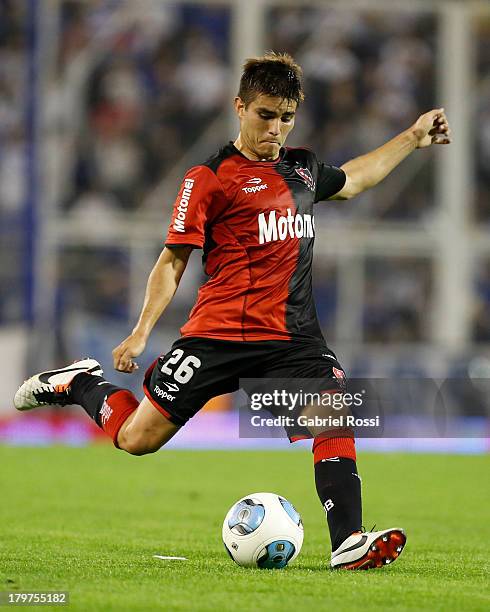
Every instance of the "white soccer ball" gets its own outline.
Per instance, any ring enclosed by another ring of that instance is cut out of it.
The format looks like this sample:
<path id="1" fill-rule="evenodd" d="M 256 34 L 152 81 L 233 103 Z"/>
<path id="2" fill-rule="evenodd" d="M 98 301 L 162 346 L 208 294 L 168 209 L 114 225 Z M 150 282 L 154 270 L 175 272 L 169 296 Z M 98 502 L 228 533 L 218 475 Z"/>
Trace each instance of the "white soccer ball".
<path id="1" fill-rule="evenodd" d="M 231 558 L 240 566 L 273 569 L 283 568 L 297 557 L 301 549 L 304 535 L 303 527 L 300 515 L 289 501 L 277 494 L 264 492 L 246 495 L 231 507 L 224 520 L 222 534 L 224 545 Z"/>

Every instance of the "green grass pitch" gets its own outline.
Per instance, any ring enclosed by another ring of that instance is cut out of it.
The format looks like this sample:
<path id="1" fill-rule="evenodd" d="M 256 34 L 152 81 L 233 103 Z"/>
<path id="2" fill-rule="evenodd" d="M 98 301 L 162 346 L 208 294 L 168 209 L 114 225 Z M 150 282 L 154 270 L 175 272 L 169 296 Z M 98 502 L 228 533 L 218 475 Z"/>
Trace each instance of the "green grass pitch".
<path id="1" fill-rule="evenodd" d="M 403 554 L 392 566 L 368 572 L 333 572 L 326 569 L 329 551 L 325 518 L 314 489 L 310 452 L 252 452 L 162 451 L 150 456 L 132 457 L 103 444 L 84 448 L 22 448 L 0 447 L 0 590 L 69 590 L 71 610 L 89 611 L 164 610 L 295 610 L 489 610 L 488 567 L 490 536 L 488 475 L 489 457 L 392 454 L 361 454 L 358 463 L 363 478 L 365 527 L 405 526 L 409 540 Z M 278 492 L 293 501 L 303 518 L 306 536 L 300 557 L 284 571 L 239 569 L 228 557 L 221 542 L 221 524 L 226 511 L 240 496 L 260 490 Z M 164 561 L 151 557 L 155 554 L 185 556 L 189 561 Z"/>

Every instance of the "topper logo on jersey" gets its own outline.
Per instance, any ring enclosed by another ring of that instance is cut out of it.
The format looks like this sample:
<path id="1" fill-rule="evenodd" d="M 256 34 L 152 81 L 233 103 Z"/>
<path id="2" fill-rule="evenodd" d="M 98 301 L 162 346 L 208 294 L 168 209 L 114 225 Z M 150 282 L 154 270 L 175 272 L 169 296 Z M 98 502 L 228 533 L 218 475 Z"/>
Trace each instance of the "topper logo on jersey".
<path id="1" fill-rule="evenodd" d="M 194 184 L 194 179 L 185 179 L 184 184 L 184 188 L 182 192 L 182 195 L 177 208 L 177 214 L 174 220 L 173 227 L 175 231 L 181 232 L 185 232 L 185 221 L 188 208 L 189 202 Z"/>
<path id="2" fill-rule="evenodd" d="M 300 167 L 301 168 L 295 168 L 296 173 L 299 175 L 306 184 L 309 190 L 314 191 L 315 191 L 316 187 L 316 184 L 311 173 L 309 169 Z"/>
<path id="3" fill-rule="evenodd" d="M 287 215 L 282 215 L 276 218 L 276 211 L 270 211 L 267 220 L 264 213 L 258 214 L 259 238 L 259 244 L 263 244 L 270 241 L 284 240 L 288 237 L 293 238 L 314 238 L 314 215 L 297 213 L 293 216 L 291 209 L 287 208 Z"/>
<path id="4" fill-rule="evenodd" d="M 268 189 L 268 185 L 264 183 L 263 185 L 262 183 L 262 179 L 258 177 L 254 177 L 247 181 L 246 184 L 249 184 L 254 186 L 248 187 L 243 187 L 242 190 L 246 193 L 256 193 L 263 190 Z"/>

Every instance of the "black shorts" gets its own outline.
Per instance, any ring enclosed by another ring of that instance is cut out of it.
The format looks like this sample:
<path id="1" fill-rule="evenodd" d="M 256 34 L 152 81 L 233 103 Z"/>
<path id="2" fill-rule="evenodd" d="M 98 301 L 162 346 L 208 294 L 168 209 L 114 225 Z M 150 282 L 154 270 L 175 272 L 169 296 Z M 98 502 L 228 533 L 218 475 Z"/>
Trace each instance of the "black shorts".
<path id="1" fill-rule="evenodd" d="M 159 411 L 174 424 L 182 426 L 200 410 L 211 398 L 239 390 L 239 378 L 307 379 L 311 378 L 324 380 L 323 390 L 342 390 L 345 376 L 342 368 L 332 350 L 322 341 L 290 341 L 274 340 L 250 342 L 236 342 L 193 337 L 185 337 L 177 340 L 169 351 L 158 358 L 147 370 L 143 385 L 145 394 Z M 303 437 L 301 432 L 288 432 L 291 441 Z"/>

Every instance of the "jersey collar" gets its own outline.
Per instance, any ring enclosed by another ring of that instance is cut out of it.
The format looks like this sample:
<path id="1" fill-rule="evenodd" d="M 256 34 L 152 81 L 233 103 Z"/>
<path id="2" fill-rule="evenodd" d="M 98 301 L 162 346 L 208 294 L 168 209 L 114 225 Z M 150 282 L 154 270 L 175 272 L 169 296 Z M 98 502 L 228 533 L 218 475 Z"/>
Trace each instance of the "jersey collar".
<path id="1" fill-rule="evenodd" d="M 252 160 L 247 157 L 240 151 L 234 145 L 233 141 L 229 141 L 229 146 L 233 154 L 238 155 L 247 161 L 253 164 L 257 164 L 274 165 L 282 161 L 285 155 L 286 151 L 285 147 L 280 147 L 279 155 L 277 159 L 270 161 Z"/>

